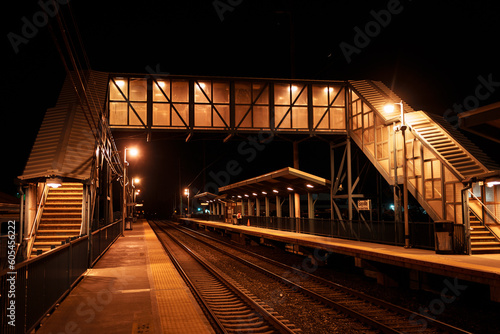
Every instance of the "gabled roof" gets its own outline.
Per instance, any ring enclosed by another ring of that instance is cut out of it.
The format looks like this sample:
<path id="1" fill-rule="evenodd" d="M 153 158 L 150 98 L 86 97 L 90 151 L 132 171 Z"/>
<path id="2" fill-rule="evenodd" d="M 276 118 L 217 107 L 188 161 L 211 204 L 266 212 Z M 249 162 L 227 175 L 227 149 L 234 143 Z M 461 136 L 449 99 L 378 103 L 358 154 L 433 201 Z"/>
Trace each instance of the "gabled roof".
<path id="1" fill-rule="evenodd" d="M 248 197 L 265 196 L 264 191 L 269 196 L 285 196 L 291 193 L 297 193 L 301 194 L 310 193 L 330 193 L 330 181 L 320 177 L 289 167 L 287 167 L 270 173 L 219 188 L 219 193 L 227 194 L 230 196 L 243 196 L 248 195 Z"/>
<path id="2" fill-rule="evenodd" d="M 214 199 L 219 196 L 218 195 L 208 192 L 205 192 L 194 195 L 193 197 L 202 201 L 209 201 Z"/>
<path id="3" fill-rule="evenodd" d="M 82 180 L 90 179 L 90 173 L 95 147 L 95 140 L 88 122 L 89 114 L 85 114 L 81 102 L 74 89 L 72 78 L 67 76 L 56 106 L 47 110 L 43 120 L 24 170 L 19 179 L 24 180 L 32 180 L 52 176 L 56 176 Z M 108 74 L 92 71 L 84 73 L 83 77 L 85 89 L 90 101 L 94 119 L 98 121 L 98 111 L 103 109 L 107 90 Z M 74 75 L 73 79 L 77 80 Z"/>

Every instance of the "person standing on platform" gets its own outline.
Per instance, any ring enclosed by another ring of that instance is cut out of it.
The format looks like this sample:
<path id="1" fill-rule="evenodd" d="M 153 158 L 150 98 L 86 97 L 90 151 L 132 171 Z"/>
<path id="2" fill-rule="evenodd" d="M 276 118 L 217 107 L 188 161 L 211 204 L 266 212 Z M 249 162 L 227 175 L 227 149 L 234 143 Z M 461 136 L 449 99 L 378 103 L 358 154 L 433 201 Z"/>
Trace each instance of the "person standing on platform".
<path id="1" fill-rule="evenodd" d="M 238 212 L 237 215 L 237 225 L 241 225 L 242 217 L 242 216 L 241 212 Z"/>

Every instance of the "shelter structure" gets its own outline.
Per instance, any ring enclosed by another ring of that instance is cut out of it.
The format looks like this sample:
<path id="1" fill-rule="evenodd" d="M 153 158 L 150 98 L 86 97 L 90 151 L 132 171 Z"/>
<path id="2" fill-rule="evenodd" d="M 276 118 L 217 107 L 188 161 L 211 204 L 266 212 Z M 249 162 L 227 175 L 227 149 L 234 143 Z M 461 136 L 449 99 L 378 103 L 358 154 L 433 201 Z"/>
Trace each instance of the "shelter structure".
<path id="1" fill-rule="evenodd" d="M 307 218 L 314 218 L 314 205 L 317 198 L 314 198 L 314 194 L 325 193 L 329 194 L 331 189 L 331 185 L 330 181 L 320 177 L 289 167 L 278 170 L 256 177 L 219 188 L 219 193 L 225 195 L 226 201 L 236 202 L 239 209 L 242 215 L 257 216 L 263 215 L 269 217 L 271 212 L 271 202 L 273 201 L 274 210 L 277 217 L 282 217 L 282 210 L 284 201 L 288 200 L 289 213 L 289 217 L 294 218 L 301 218 L 301 212 L 300 201 L 295 199 L 301 195 L 307 195 Z M 263 200 L 264 206 L 261 205 Z"/>

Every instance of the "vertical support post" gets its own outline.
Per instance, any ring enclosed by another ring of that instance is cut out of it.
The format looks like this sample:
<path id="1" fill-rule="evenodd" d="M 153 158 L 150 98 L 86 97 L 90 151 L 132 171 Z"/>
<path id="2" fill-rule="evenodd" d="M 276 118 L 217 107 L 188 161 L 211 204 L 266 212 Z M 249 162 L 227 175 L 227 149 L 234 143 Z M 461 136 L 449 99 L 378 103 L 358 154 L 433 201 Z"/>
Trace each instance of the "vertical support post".
<path id="1" fill-rule="evenodd" d="M 403 188 L 403 204 L 404 212 L 403 210 L 404 218 L 405 244 L 405 248 L 409 248 L 410 246 L 409 218 L 408 215 L 408 180 L 407 171 L 406 140 L 405 129 L 403 126 L 402 130 L 403 142 L 403 177 L 404 181 Z"/>
<path id="2" fill-rule="evenodd" d="M 401 125 L 403 152 L 403 188 L 404 220 L 405 242 L 405 248 L 409 248 L 410 246 L 409 218 L 408 215 L 408 181 L 407 158 L 406 135 L 406 129 L 407 127 L 405 123 L 403 104 L 402 100 L 400 103 L 401 113 Z"/>
<path id="3" fill-rule="evenodd" d="M 294 196 L 291 192 L 289 195 L 289 216 L 290 218 L 294 218 L 295 217 L 294 204 Z"/>
<path id="4" fill-rule="evenodd" d="M 245 204 L 243 199 L 241 199 L 241 214 L 242 216 L 245 215 Z"/>
<path id="5" fill-rule="evenodd" d="M 179 195 L 180 201 L 179 214 L 182 218 L 183 212 L 183 200 L 182 202 L 183 194 L 181 184 L 181 163 L 179 158 L 179 165 L 178 163 L 179 173 Z"/>
<path id="6" fill-rule="evenodd" d="M 265 199 L 265 209 L 266 217 L 270 217 L 270 213 L 269 209 L 270 211 L 269 197 L 266 196 Z"/>
<path id="7" fill-rule="evenodd" d="M 395 226 L 398 226 L 401 221 L 401 209 L 399 189 L 398 184 L 399 184 L 398 175 L 397 147 L 397 140 L 396 133 L 394 130 L 393 135 L 393 150 L 394 172 L 394 183 L 393 187 L 394 199 L 394 212 Z M 398 234 L 396 228 L 396 237 Z M 395 124 L 394 127 L 395 129 Z"/>
<path id="8" fill-rule="evenodd" d="M 256 216 L 260 216 L 261 214 L 261 209 L 260 200 L 257 196 L 256 199 Z"/>
<path id="9" fill-rule="evenodd" d="M 299 169 L 299 157 L 298 142 L 294 140 L 293 145 L 293 161 L 294 167 L 295 169 Z M 294 202 L 295 218 L 300 218 L 300 196 L 298 193 L 294 193 Z"/>
<path id="10" fill-rule="evenodd" d="M 313 219 L 314 217 L 314 204 L 312 194 L 311 192 L 308 192 L 308 217 L 309 219 Z"/>
<path id="11" fill-rule="evenodd" d="M 248 213 L 249 216 L 253 215 L 252 204 L 251 200 L 249 199 L 247 199 Z"/>
<path id="12" fill-rule="evenodd" d="M 21 244 L 25 235 L 24 228 L 25 222 L 25 218 L 24 214 L 25 210 L 25 195 L 22 184 L 19 186 L 20 200 L 20 214 L 19 219 L 20 217 L 20 222 L 18 234 L 18 243 Z"/>
<path id="13" fill-rule="evenodd" d="M 277 217 L 282 217 L 282 212 L 281 208 L 282 209 L 281 205 L 280 196 L 277 195 L 276 198 L 276 209 Z"/>
<path id="14" fill-rule="evenodd" d="M 124 160 L 123 181 L 123 188 L 122 209 L 122 228 L 121 235 L 124 236 L 125 227 L 125 223 L 127 215 L 127 193 L 126 189 L 127 181 L 127 171 L 126 150 L 127 150 L 125 147 L 124 152 Z"/>
<path id="15" fill-rule="evenodd" d="M 351 141 L 349 136 L 346 141 L 347 159 L 347 182 L 348 204 L 348 219 L 351 225 L 352 223 L 353 216 L 352 213 L 352 206 L 353 202 L 352 197 L 352 171 L 351 150 Z"/>
<path id="16" fill-rule="evenodd" d="M 335 174 L 334 155 L 334 151 L 333 144 L 334 143 L 330 142 L 330 172 L 331 174 L 330 179 L 331 183 L 330 188 L 330 203 L 331 217 L 330 217 L 333 221 L 334 217 L 334 213 L 333 198 L 333 193 Z"/>
<path id="17" fill-rule="evenodd" d="M 465 251 L 467 255 L 471 255 L 471 243 L 470 226 L 469 203 L 467 191 L 472 188 L 472 183 L 468 183 L 466 186 L 464 183 L 464 187 L 461 191 L 462 209 L 462 218 L 464 226 L 464 241 L 466 249 Z"/>

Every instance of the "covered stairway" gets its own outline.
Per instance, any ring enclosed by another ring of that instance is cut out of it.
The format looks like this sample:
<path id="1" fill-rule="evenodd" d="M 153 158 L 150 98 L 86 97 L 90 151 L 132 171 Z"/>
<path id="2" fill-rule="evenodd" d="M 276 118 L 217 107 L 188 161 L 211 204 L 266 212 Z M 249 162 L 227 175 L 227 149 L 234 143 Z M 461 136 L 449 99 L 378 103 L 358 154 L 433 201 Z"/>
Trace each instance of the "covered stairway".
<path id="1" fill-rule="evenodd" d="M 498 185 L 491 181 L 496 181 L 500 167 L 471 142 L 461 133 L 446 122 L 442 117 L 415 110 L 405 103 L 381 82 L 365 80 L 361 81 L 350 81 L 352 88 L 350 95 L 352 103 L 349 112 L 349 134 L 389 184 L 394 185 L 397 176 L 397 184 L 403 184 L 403 143 L 400 131 L 395 131 L 401 123 L 399 107 L 391 113 L 384 112 L 384 105 L 389 102 L 402 104 L 405 115 L 406 135 L 406 156 L 408 172 L 408 189 L 434 221 L 450 221 L 462 227 L 465 238 L 470 237 L 470 254 L 500 253 L 500 222 L 497 217 L 500 207 L 500 197 L 498 197 Z M 468 207 L 468 211 L 463 212 L 463 207 Z"/>
<path id="2" fill-rule="evenodd" d="M 83 187 L 81 183 L 71 183 L 67 182 L 56 188 L 49 188 L 43 211 L 32 248 L 31 255 L 39 255 L 48 250 L 58 246 L 72 238 L 77 237 L 81 234 L 83 201 Z"/>
<path id="3" fill-rule="evenodd" d="M 112 189 L 109 180 L 121 173 L 120 159 L 110 132 L 102 115 L 106 98 L 108 74 L 92 71 L 74 73 L 67 77 L 55 106 L 47 110 L 22 175 L 18 177 L 20 185 L 20 191 L 25 194 L 22 201 L 21 220 L 22 241 L 19 247 L 18 258 L 23 260 L 43 253 L 65 243 L 70 239 L 86 235 L 92 230 L 92 224 L 99 226 L 99 215 L 103 222 L 112 222 Z M 101 202 L 101 212 L 96 207 L 98 192 L 105 198 Z"/>

